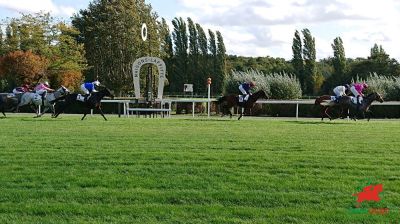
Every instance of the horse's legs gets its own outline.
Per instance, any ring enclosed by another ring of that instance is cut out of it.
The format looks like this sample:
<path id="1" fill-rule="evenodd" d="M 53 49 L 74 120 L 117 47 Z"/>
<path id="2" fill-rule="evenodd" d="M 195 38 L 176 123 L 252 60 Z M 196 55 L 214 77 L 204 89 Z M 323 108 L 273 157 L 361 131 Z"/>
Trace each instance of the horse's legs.
<path id="1" fill-rule="evenodd" d="M 84 119 L 88 113 L 89 113 L 90 113 L 90 109 L 89 108 L 89 112 L 87 110 L 84 110 L 84 114 L 82 118 L 81 119 L 81 120 L 85 120 Z"/>
<path id="2" fill-rule="evenodd" d="M 239 115 L 238 120 L 240 120 L 243 115 L 243 108 L 240 108 L 240 117 Z"/>
<path id="3" fill-rule="evenodd" d="M 329 109 L 329 107 L 326 107 L 325 111 L 324 109 L 324 114 L 331 120 L 332 120 L 331 116 L 327 113 Z"/>
<path id="4" fill-rule="evenodd" d="M 107 121 L 106 117 L 105 117 L 101 108 L 102 107 L 98 107 L 98 109 L 100 112 L 103 118 Z"/>
<path id="5" fill-rule="evenodd" d="M 37 116 L 39 117 L 43 116 L 45 113 L 46 112 L 48 111 L 49 107 L 44 107 L 43 112 L 42 112 Z"/>

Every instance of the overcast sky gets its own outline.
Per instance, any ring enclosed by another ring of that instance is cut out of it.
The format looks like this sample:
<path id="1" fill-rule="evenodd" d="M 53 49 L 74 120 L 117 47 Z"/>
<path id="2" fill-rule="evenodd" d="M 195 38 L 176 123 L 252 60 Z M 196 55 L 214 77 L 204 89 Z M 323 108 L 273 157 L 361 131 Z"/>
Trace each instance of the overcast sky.
<path id="1" fill-rule="evenodd" d="M 175 17 L 191 18 L 205 29 L 219 30 L 223 35 L 228 54 L 247 56 L 261 56 L 282 57 L 288 59 L 292 57 L 291 45 L 295 30 L 301 30 L 307 27 L 316 39 L 317 58 L 323 58 L 333 55 L 331 45 L 334 38 L 340 36 L 343 40 L 347 57 L 367 57 L 374 43 L 381 45 L 392 58 L 400 59 L 400 1 L 395 0 L 251 0 L 146 0 L 160 16 L 170 21 Z M 67 19 L 75 12 L 88 6 L 90 0 L 0 0 L 0 18 L 13 17 L 18 16 L 18 12 L 24 12 L 51 11 L 53 15 Z"/>

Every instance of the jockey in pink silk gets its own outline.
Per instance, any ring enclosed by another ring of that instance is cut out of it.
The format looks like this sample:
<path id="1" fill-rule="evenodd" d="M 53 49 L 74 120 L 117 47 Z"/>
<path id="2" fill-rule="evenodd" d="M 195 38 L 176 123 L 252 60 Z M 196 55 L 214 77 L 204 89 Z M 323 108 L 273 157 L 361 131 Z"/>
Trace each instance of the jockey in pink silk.
<path id="1" fill-rule="evenodd" d="M 368 84 L 364 83 L 355 83 L 351 86 L 350 90 L 357 99 L 357 110 L 358 110 L 362 100 L 363 95 L 364 97 L 363 90 L 368 88 Z"/>
<path id="2" fill-rule="evenodd" d="M 48 91 L 50 92 L 54 92 L 55 90 L 50 88 L 49 85 L 49 84 L 47 81 L 43 83 L 39 83 L 35 88 L 36 89 L 34 89 L 37 94 L 41 95 L 42 99 L 42 105 L 44 108 L 44 102 L 46 95 Z"/>

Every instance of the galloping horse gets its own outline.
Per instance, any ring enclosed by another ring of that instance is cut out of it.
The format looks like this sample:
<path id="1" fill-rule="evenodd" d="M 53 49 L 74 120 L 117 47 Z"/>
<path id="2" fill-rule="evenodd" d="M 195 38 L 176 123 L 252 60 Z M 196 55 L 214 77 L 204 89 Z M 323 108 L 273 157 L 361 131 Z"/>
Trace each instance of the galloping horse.
<path id="1" fill-rule="evenodd" d="M 347 107 L 346 101 L 344 101 L 342 97 L 337 104 L 334 100 L 331 100 L 331 95 L 323 95 L 315 99 L 315 106 L 320 106 L 321 112 L 320 110 L 321 118 L 322 122 L 325 116 L 329 118 L 331 120 L 335 118 L 329 113 L 329 112 L 336 108 L 340 109 L 338 116 L 339 117 L 340 117 L 346 109 L 346 112 L 348 108 Z"/>
<path id="2" fill-rule="evenodd" d="M 85 109 L 84 116 L 80 119 L 83 120 L 90 111 L 92 109 L 97 108 L 100 112 L 103 118 L 107 121 L 107 120 L 101 108 L 101 100 L 106 96 L 108 96 L 112 98 L 114 97 L 110 90 L 106 88 L 105 88 L 97 92 L 93 92 L 89 98 L 84 102 L 78 100 L 78 96 L 81 95 L 76 93 L 67 95 L 57 100 L 58 101 L 64 99 L 65 99 L 65 103 L 59 108 L 57 110 L 53 118 L 57 118 L 60 113 L 64 112 L 67 107 L 74 103 L 76 103 L 80 104 L 84 106 L 86 110 Z"/>
<path id="3" fill-rule="evenodd" d="M 382 97 L 379 93 L 375 92 L 374 92 L 362 98 L 364 99 L 363 100 L 359 106 L 355 103 L 352 101 L 352 97 L 343 97 L 343 102 L 347 104 L 349 107 L 351 109 L 356 112 L 353 116 L 352 119 L 356 120 L 357 119 L 356 114 L 357 116 L 357 112 L 360 112 L 362 116 L 362 118 L 365 118 L 365 113 L 367 113 L 367 117 L 368 121 L 370 120 L 372 112 L 369 109 L 371 105 L 374 101 L 378 101 L 381 103 L 385 102 L 384 101 Z"/>
<path id="4" fill-rule="evenodd" d="M 17 107 L 17 112 L 19 109 L 19 107 L 26 105 L 32 105 L 37 106 L 33 109 L 35 110 L 37 115 L 36 117 L 42 116 L 50 107 L 54 115 L 55 110 L 54 109 L 54 102 L 58 99 L 64 96 L 69 93 L 69 91 L 66 87 L 62 86 L 54 92 L 52 93 L 47 93 L 44 102 L 44 107 L 42 113 L 39 114 L 39 110 L 35 108 L 37 108 L 42 105 L 42 97 L 40 94 L 31 92 L 27 92 L 22 94 L 21 99 Z"/>
<path id="5" fill-rule="evenodd" d="M 246 102 L 239 102 L 239 96 L 237 95 L 230 95 L 224 96 L 218 99 L 218 104 L 221 105 L 222 112 L 222 116 L 226 115 L 225 114 L 225 110 L 229 112 L 230 118 L 232 118 L 232 114 L 230 110 L 232 107 L 236 106 L 240 107 L 244 109 L 251 109 L 254 105 L 258 99 L 263 98 L 267 99 L 268 98 L 266 94 L 263 90 L 260 90 L 253 94 L 252 94 Z M 240 115 L 238 119 L 239 120 L 240 120 L 243 114 L 243 110 L 238 110 L 240 111 Z"/>
<path id="6" fill-rule="evenodd" d="M 352 102 L 353 97 L 349 96 L 344 96 L 340 98 L 339 103 L 335 103 L 335 102 L 331 100 L 331 95 L 325 95 L 318 97 L 315 101 L 315 105 L 319 105 L 321 108 L 321 120 L 323 120 L 325 115 L 331 120 L 333 119 L 331 115 L 327 112 L 336 107 L 340 108 L 340 112 L 339 116 L 343 114 L 344 111 L 351 109 L 357 113 L 353 113 L 352 119 L 356 120 L 356 115 L 359 111 L 364 119 L 366 112 L 368 116 L 367 118 L 369 122 L 372 113 L 369 109 L 373 101 L 378 101 L 382 103 L 383 99 L 381 95 L 376 92 L 374 92 L 363 98 L 362 104 L 358 107 L 356 103 Z"/>
<path id="7" fill-rule="evenodd" d="M 5 111 L 13 111 L 17 108 L 18 102 L 18 97 L 16 96 L 9 96 L 9 94 L 7 93 L 3 93 L 1 94 L 0 95 L 0 110 L 4 116 L 5 118 L 6 116 Z"/>

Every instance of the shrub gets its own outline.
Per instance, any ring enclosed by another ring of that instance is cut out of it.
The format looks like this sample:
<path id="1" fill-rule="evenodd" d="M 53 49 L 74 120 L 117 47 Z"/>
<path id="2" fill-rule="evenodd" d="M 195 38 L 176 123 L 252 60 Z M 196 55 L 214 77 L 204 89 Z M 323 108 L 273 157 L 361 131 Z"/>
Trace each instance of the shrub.
<path id="1" fill-rule="evenodd" d="M 367 89 L 366 93 L 377 92 L 381 94 L 384 98 L 386 100 L 400 100 L 400 77 L 394 78 L 395 77 L 379 76 L 379 75 L 375 73 L 371 73 L 369 77 L 366 78 L 366 80 L 362 80 L 357 78 L 357 82 L 364 82 L 364 81 L 368 84 L 369 88 Z"/>
<path id="2" fill-rule="evenodd" d="M 265 74 L 259 71 L 253 70 L 249 70 L 245 72 L 241 71 L 232 71 L 225 81 L 224 88 L 224 94 L 234 94 L 239 92 L 238 87 L 241 83 L 251 81 L 256 81 L 256 87 L 255 91 L 264 90 L 268 96 L 272 99 L 297 99 L 301 97 L 302 93 L 300 84 L 298 80 L 293 76 L 285 73 L 281 74 Z"/>

